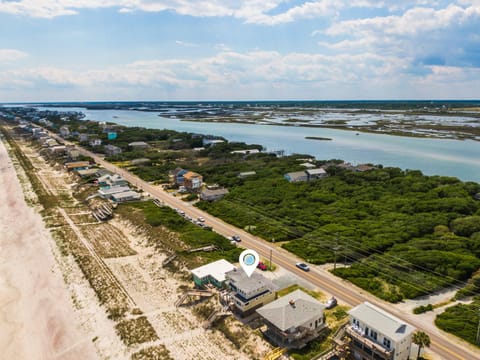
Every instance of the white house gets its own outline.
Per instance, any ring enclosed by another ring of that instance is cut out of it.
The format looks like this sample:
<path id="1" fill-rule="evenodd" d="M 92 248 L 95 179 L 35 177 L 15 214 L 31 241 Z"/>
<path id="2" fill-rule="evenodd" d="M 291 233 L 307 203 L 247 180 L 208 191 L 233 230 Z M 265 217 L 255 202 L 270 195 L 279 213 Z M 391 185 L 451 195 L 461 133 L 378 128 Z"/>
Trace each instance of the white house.
<path id="1" fill-rule="evenodd" d="M 113 195 L 118 194 L 124 192 L 128 192 L 132 190 L 127 186 L 112 186 L 114 187 L 106 188 L 102 188 L 98 190 L 98 192 L 99 196 L 106 199 L 110 199 Z"/>
<path id="2" fill-rule="evenodd" d="M 140 200 L 141 198 L 141 194 L 135 191 L 131 190 L 128 191 L 111 194 L 111 199 L 116 202 L 122 202 Z"/>
<path id="3" fill-rule="evenodd" d="M 226 273 L 237 268 L 232 264 L 224 259 L 220 259 L 220 260 L 201 266 L 192 270 L 191 271 L 195 285 L 198 287 L 202 287 L 208 284 L 212 284 L 221 289 L 224 285 L 226 280 Z"/>
<path id="4" fill-rule="evenodd" d="M 408 360 L 410 356 L 412 339 L 412 334 L 416 329 L 411 325 L 398 318 L 374 305 L 368 302 L 364 302 L 356 307 L 349 311 L 350 322 L 346 329 L 347 335 L 352 339 L 351 344 L 351 352 L 356 360 L 368 359 L 389 360 Z"/>

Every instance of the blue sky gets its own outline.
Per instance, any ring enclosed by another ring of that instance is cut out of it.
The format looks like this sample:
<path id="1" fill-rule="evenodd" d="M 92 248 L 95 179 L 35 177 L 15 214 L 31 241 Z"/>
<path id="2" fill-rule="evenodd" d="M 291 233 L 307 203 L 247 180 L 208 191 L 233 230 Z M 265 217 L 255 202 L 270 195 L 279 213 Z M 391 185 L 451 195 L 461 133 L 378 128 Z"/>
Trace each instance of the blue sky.
<path id="1" fill-rule="evenodd" d="M 309 0 L 0 0 L 0 101 L 177 100 L 321 99 L 480 99 L 480 0 L 433 1 L 425 0 Z"/>

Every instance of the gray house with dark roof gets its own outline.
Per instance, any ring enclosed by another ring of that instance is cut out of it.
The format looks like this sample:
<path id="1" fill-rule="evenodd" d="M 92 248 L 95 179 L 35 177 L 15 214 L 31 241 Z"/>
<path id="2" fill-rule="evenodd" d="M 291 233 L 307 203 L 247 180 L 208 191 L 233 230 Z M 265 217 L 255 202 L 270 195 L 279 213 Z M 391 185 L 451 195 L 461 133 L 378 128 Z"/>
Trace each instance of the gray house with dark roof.
<path id="1" fill-rule="evenodd" d="M 258 309 L 256 313 L 260 314 L 267 326 L 266 336 L 281 347 L 294 348 L 303 348 L 308 342 L 317 338 L 326 327 L 324 313 L 325 306 L 311 296 L 300 290 L 296 290 Z"/>

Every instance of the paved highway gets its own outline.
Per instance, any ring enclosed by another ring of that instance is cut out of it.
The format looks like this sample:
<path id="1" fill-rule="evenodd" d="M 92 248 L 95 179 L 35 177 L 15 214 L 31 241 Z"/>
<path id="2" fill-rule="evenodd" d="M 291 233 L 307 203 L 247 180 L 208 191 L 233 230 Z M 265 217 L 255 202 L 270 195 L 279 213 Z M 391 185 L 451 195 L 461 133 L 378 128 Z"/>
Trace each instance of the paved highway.
<path id="1" fill-rule="evenodd" d="M 309 273 L 296 268 L 295 263 L 302 260 L 285 250 L 275 246 L 258 237 L 237 228 L 177 198 L 160 188 L 142 180 L 135 175 L 106 161 L 101 157 L 82 148 L 78 148 L 84 155 L 92 157 L 96 163 L 113 172 L 120 174 L 133 185 L 139 188 L 162 201 L 168 206 L 182 210 L 188 215 L 195 219 L 201 216 L 205 219 L 205 223 L 213 228 L 217 233 L 227 237 L 237 234 L 241 236 L 243 247 L 255 250 L 264 258 L 269 258 L 272 251 L 273 262 L 331 294 L 341 301 L 351 306 L 355 306 L 365 301 L 371 302 L 430 335 L 431 343 L 430 350 L 447 360 L 471 360 L 480 359 L 480 350 L 475 349 L 470 345 L 445 334 L 433 326 L 422 322 L 412 314 L 405 314 L 390 304 L 382 301 L 364 292 L 350 283 L 335 277 L 325 271 L 319 270 L 313 267 Z M 51 136 L 67 144 L 67 142 L 51 132 Z"/>

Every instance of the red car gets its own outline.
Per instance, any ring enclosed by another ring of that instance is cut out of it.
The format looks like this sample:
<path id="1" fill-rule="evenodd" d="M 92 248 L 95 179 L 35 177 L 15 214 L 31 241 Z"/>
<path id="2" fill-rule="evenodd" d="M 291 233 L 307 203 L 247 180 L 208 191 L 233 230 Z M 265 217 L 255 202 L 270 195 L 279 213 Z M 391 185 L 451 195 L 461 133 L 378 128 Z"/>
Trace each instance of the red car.
<path id="1" fill-rule="evenodd" d="M 257 268 L 258 268 L 263 271 L 266 271 L 267 270 L 267 266 L 262 262 L 259 262 L 257 266 Z"/>

